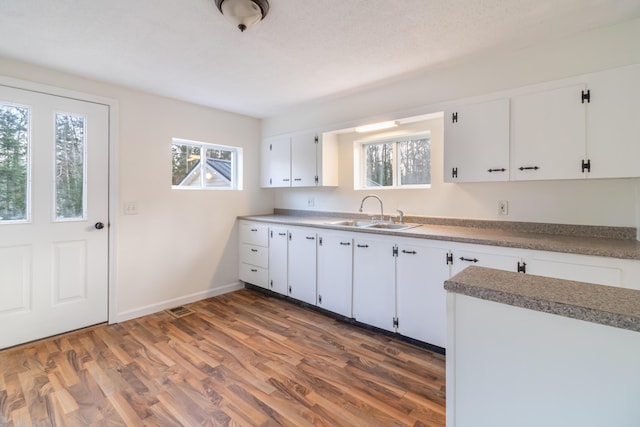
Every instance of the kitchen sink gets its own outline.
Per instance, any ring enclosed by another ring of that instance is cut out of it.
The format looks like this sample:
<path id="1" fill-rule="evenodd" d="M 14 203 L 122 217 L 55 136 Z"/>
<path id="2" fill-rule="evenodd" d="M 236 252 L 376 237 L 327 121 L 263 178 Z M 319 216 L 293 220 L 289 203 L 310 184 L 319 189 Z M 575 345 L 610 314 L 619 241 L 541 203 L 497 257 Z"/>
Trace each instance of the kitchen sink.
<path id="1" fill-rule="evenodd" d="M 413 228 L 418 226 L 421 224 L 409 224 L 387 223 L 376 223 L 365 227 L 368 228 L 382 229 L 395 230 L 403 230 Z"/>
<path id="2" fill-rule="evenodd" d="M 361 221 L 353 220 L 342 220 L 340 221 L 328 222 L 325 224 L 330 225 L 363 228 L 381 229 L 392 230 L 403 230 L 417 227 L 421 224 L 404 224 L 384 222 Z"/>
<path id="3" fill-rule="evenodd" d="M 345 226 L 356 227 L 366 227 L 374 224 L 373 222 L 369 221 L 346 220 L 340 220 L 342 221 L 328 222 L 325 224 L 330 225 Z"/>

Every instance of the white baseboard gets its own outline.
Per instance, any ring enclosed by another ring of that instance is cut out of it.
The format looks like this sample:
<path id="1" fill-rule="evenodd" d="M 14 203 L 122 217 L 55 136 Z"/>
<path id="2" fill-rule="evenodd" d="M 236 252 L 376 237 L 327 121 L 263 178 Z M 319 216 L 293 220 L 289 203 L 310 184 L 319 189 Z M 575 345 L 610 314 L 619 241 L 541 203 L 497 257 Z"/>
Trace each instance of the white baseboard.
<path id="1" fill-rule="evenodd" d="M 178 298 L 167 300 L 157 303 L 133 309 L 118 313 L 115 319 L 109 319 L 109 324 L 122 322 L 158 312 L 163 310 L 213 297 L 235 291 L 244 288 L 244 284 L 240 282 L 236 282 L 231 284 L 188 295 L 182 296 Z"/>

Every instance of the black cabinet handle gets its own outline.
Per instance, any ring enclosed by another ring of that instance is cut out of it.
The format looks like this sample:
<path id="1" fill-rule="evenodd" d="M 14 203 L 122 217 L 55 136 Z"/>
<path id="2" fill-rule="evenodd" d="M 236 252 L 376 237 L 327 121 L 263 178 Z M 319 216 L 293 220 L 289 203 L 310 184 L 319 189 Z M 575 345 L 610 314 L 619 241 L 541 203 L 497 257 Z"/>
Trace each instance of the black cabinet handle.
<path id="1" fill-rule="evenodd" d="M 279 236 L 286 236 L 286 233 L 278 233 Z"/>
<path id="2" fill-rule="evenodd" d="M 490 173 L 495 172 L 504 172 L 507 170 L 504 168 L 500 168 L 496 169 L 488 169 L 489 174 Z"/>
<path id="3" fill-rule="evenodd" d="M 357 247 L 360 248 L 367 248 L 370 246 L 366 245 L 362 245 L 358 244 Z"/>
<path id="4" fill-rule="evenodd" d="M 296 178 L 293 180 L 298 182 L 303 180 L 300 178 Z"/>
<path id="5" fill-rule="evenodd" d="M 522 167 L 518 168 L 520 171 L 529 170 L 536 170 L 541 169 L 537 166 L 520 166 Z"/>
<path id="6" fill-rule="evenodd" d="M 460 257 L 459 259 L 462 261 L 472 262 L 477 263 L 479 260 L 475 258 L 471 259 L 471 258 Z"/>
<path id="7" fill-rule="evenodd" d="M 289 182 L 291 180 L 286 178 L 282 180 L 285 182 Z"/>
<path id="8" fill-rule="evenodd" d="M 352 244 L 349 242 L 340 242 L 340 245 L 346 246 L 350 246 Z"/>
<path id="9" fill-rule="evenodd" d="M 307 236 L 306 235 L 306 239 L 309 240 L 315 240 L 315 237 Z"/>
<path id="10" fill-rule="evenodd" d="M 412 251 L 402 250 L 402 253 L 407 254 L 417 254 L 417 252 L 416 251 Z"/>
<path id="11" fill-rule="evenodd" d="M 255 269 L 251 269 L 251 272 L 256 272 L 259 270 Z"/>
<path id="12" fill-rule="evenodd" d="M 257 229 L 253 228 L 249 230 L 252 232 L 256 232 L 259 230 Z"/>
<path id="13" fill-rule="evenodd" d="M 251 249 L 251 252 L 258 252 L 258 250 L 256 249 Z"/>

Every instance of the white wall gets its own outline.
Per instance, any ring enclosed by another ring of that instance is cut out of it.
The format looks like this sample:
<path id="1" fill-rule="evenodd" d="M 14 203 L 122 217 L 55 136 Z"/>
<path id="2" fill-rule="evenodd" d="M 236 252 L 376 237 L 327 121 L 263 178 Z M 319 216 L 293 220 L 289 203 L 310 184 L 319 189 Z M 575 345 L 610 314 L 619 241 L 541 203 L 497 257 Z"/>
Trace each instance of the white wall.
<path id="1" fill-rule="evenodd" d="M 271 211 L 273 207 L 272 195 L 258 188 L 260 120 L 152 95 L 6 59 L 0 58 L 0 72 L 6 76 L 115 99 L 119 107 L 118 155 L 117 159 L 119 203 L 117 217 L 110 220 L 115 223 L 117 247 L 116 311 L 120 320 L 155 311 L 226 290 L 238 282 L 236 216 Z M 171 189 L 171 156 L 170 145 L 172 137 L 239 146 L 244 148 L 244 191 L 183 191 Z M 138 202 L 139 215 L 122 215 L 123 202 Z"/>
<path id="2" fill-rule="evenodd" d="M 443 102 L 461 99 L 640 62 L 640 20 L 633 20 L 616 26 L 598 29 L 578 36 L 501 55 L 478 57 L 448 68 L 437 69 L 417 77 L 342 98 L 311 104 L 287 114 L 265 119 L 263 123 L 263 137 L 307 129 L 339 129 L 365 123 L 435 112 Z M 639 221 L 637 197 L 640 184 L 638 179 L 613 180 L 522 182 L 462 184 L 443 184 L 442 179 L 442 125 L 431 121 L 432 139 L 432 188 L 428 190 L 377 191 L 385 202 L 385 210 L 391 212 L 398 208 L 408 214 L 487 219 L 638 227 Z M 356 211 L 366 191 L 353 191 L 352 172 L 352 143 L 343 136 L 340 145 L 340 187 L 335 189 L 274 190 L 277 208 L 351 211 Z M 509 200 L 509 214 L 506 218 L 497 215 L 497 200 Z M 315 207 L 307 208 L 309 195 L 315 196 Z"/>

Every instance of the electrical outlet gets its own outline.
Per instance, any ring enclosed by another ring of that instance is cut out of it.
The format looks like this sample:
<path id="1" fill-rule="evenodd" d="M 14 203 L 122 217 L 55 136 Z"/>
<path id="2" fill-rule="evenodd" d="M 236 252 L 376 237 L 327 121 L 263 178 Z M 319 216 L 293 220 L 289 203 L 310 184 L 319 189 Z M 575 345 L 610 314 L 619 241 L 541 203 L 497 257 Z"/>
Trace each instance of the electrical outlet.
<path id="1" fill-rule="evenodd" d="M 504 216 L 508 215 L 508 201 L 504 200 L 500 200 L 499 202 L 498 200 L 498 207 L 497 211 L 498 215 L 502 215 Z"/>
<path id="2" fill-rule="evenodd" d="M 308 197 L 308 207 L 315 207 L 315 198 L 313 197 Z"/>

